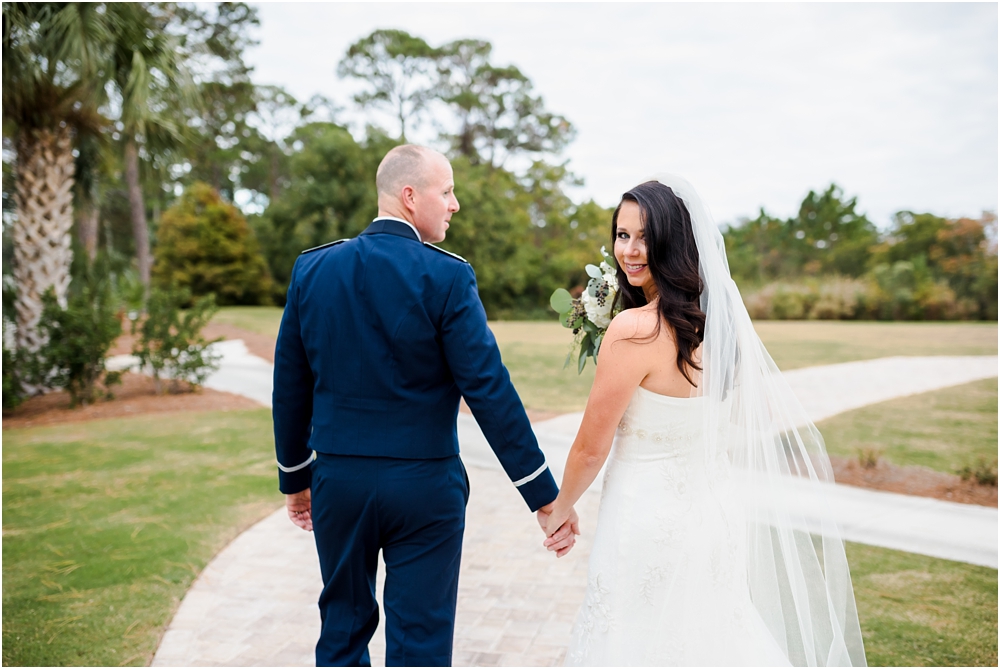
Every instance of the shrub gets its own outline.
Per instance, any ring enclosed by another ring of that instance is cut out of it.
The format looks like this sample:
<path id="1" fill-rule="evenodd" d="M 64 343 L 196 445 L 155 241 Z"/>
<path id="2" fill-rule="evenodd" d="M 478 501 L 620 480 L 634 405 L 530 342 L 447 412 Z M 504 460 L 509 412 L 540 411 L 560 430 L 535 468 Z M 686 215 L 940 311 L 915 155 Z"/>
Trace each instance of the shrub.
<path id="1" fill-rule="evenodd" d="M 882 456 L 882 451 L 878 448 L 867 447 L 859 449 L 858 456 L 858 461 L 861 467 L 868 470 L 877 468 Z"/>
<path id="2" fill-rule="evenodd" d="M 32 381 L 43 387 L 68 390 L 71 398 L 71 406 L 93 403 L 102 393 L 99 389 L 99 383 L 104 386 L 103 394 L 110 397 L 110 386 L 120 382 L 120 372 L 108 372 L 105 368 L 105 357 L 122 329 L 117 313 L 117 305 L 107 281 L 90 279 L 78 290 L 70 292 L 65 308 L 60 305 L 51 289 L 43 297 L 43 311 L 39 324 L 39 328 L 47 343 L 33 355 L 34 360 L 24 360 Z"/>
<path id="3" fill-rule="evenodd" d="M 998 462 L 996 458 L 991 462 L 984 458 L 980 457 L 974 465 L 967 465 L 960 470 L 959 474 L 963 480 L 974 480 L 981 485 L 989 485 L 995 487 L 998 485 Z"/>
<path id="4" fill-rule="evenodd" d="M 817 297 L 808 315 L 809 319 L 830 320 L 851 320 L 863 317 L 866 302 L 867 284 L 861 281 L 837 277 L 834 277 L 819 284 Z"/>
<path id="5" fill-rule="evenodd" d="M 189 187 L 176 204 L 164 212 L 159 225 L 153 277 L 160 287 L 177 286 L 188 289 L 193 296 L 215 294 L 219 304 L 270 304 L 271 278 L 255 235 L 238 209 L 223 200 L 211 186 L 198 182 Z"/>
<path id="6" fill-rule="evenodd" d="M 22 382 L 23 368 L 23 363 L 17 351 L 9 350 L 4 344 L 2 362 L 2 409 L 13 409 L 20 405 L 24 400 L 27 394 Z"/>
<path id="7" fill-rule="evenodd" d="M 152 373 L 158 395 L 163 389 L 162 382 L 163 378 L 172 379 L 171 391 L 179 390 L 178 381 L 185 381 L 199 387 L 218 366 L 219 357 L 208 348 L 212 342 L 206 341 L 200 332 L 217 311 L 214 296 L 210 295 L 192 300 L 189 289 L 175 287 L 170 289 L 153 288 L 150 294 L 145 319 L 133 321 L 132 332 L 139 335 L 132 352 Z M 193 306 L 182 312 L 182 306 L 189 303 Z"/>
<path id="8" fill-rule="evenodd" d="M 744 295 L 744 301 L 752 318 L 786 320 L 802 319 L 847 320 L 872 318 L 882 320 L 941 320 L 974 319 L 980 312 L 980 305 L 972 300 L 957 297 L 953 289 L 944 282 L 933 278 L 922 270 L 919 262 L 899 261 L 891 265 L 887 264 L 878 265 L 865 279 L 853 279 L 840 277 L 810 278 L 797 283 L 789 281 L 772 282 Z"/>

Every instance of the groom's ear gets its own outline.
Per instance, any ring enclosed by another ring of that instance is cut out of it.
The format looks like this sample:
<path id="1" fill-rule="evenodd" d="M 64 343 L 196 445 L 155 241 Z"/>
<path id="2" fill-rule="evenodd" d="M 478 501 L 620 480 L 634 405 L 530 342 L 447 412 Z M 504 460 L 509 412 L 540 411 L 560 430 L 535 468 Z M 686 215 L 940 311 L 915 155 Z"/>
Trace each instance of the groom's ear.
<path id="1" fill-rule="evenodd" d="M 400 194 L 400 200 L 404 207 L 411 211 L 414 211 L 416 207 L 415 196 L 416 192 L 415 188 L 409 185 L 407 185 L 402 187 Z"/>

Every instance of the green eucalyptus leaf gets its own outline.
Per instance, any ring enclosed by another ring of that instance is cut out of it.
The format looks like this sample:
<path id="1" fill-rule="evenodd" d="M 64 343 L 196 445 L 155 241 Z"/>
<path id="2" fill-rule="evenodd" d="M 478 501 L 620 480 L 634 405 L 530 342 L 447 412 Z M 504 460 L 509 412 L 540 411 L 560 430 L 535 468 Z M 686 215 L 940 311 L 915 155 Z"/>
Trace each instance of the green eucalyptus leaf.
<path id="1" fill-rule="evenodd" d="M 564 314 L 572 310 L 573 305 L 573 301 L 572 297 L 568 291 L 562 288 L 557 288 L 550 297 L 550 305 L 553 310 L 560 314 Z"/>
<path id="2" fill-rule="evenodd" d="M 601 272 L 600 268 L 595 265 L 591 264 L 587 264 L 585 269 L 590 277 L 594 279 L 600 279 L 603 277 L 603 273 Z"/>
<path id="3" fill-rule="evenodd" d="M 578 374 L 582 374 L 587 360 L 587 356 L 580 354 L 578 361 Z"/>

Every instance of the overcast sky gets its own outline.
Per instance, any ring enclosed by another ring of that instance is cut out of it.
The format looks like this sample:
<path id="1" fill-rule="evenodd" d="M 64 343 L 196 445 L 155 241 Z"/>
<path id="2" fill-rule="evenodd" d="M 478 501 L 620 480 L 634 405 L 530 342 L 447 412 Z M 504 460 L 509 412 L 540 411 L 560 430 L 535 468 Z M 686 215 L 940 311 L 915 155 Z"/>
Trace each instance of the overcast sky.
<path id="1" fill-rule="evenodd" d="M 586 183 L 574 196 L 614 206 L 620 194 L 653 172 L 668 171 L 683 175 L 698 189 L 720 223 L 755 214 L 761 206 L 774 215 L 791 216 L 807 192 L 837 182 L 878 225 L 887 226 L 893 211 L 908 209 L 958 217 L 998 208 L 998 4 L 495 4 L 259 3 L 260 44 L 248 54 L 258 84 L 281 84 L 302 100 L 320 92 L 347 108 L 342 119 L 359 123 L 350 98 L 354 85 L 336 78 L 335 67 L 350 44 L 378 28 L 402 28 L 437 46 L 458 38 L 483 38 L 493 43 L 495 64 L 514 64 L 530 77 L 551 111 L 567 116 L 579 134 L 562 156 Z"/>

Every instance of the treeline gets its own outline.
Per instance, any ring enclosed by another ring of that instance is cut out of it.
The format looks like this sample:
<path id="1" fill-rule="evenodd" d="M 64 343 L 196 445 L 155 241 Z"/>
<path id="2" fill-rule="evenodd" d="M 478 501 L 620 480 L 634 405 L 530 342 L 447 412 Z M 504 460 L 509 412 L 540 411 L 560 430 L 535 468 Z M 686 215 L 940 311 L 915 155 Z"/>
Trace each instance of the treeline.
<path id="1" fill-rule="evenodd" d="M 473 262 L 485 307 L 492 318 L 551 316 L 546 301 L 554 288 L 585 285 L 585 267 L 608 241 L 610 212 L 592 202 L 575 203 L 566 193 L 579 182 L 560 155 L 575 133 L 569 120 L 548 109 L 527 75 L 512 65 L 495 62 L 490 42 L 467 39 L 436 45 L 400 30 L 378 30 L 357 41 L 328 69 L 360 88 L 351 101 L 369 122 L 361 132 L 347 128 L 345 111 L 321 95 L 301 101 L 280 87 L 254 85 L 245 55 L 258 19 L 255 8 L 243 3 L 3 3 L 3 313 L 6 324 L 16 321 L 19 346 L 37 347 L 43 295 L 51 289 L 61 305 L 87 272 L 104 271 L 129 311 L 142 311 L 152 289 L 187 291 L 194 297 L 212 295 L 219 304 L 282 304 L 291 268 L 302 249 L 360 233 L 376 213 L 374 173 L 385 151 L 411 137 L 429 138 L 452 157 L 461 208 L 443 246 Z M 797 216 L 783 221 L 765 214 L 725 231 L 731 265 L 755 316 L 786 318 L 996 318 L 995 218 L 946 220 L 927 214 L 899 214 L 894 229 L 882 235 L 836 187 L 807 196 Z"/>
<path id="2" fill-rule="evenodd" d="M 997 216 L 985 211 L 980 218 L 947 219 L 929 213 L 897 212 L 889 229 L 881 232 L 857 208 L 856 198 L 848 198 L 833 184 L 823 192 L 809 192 L 795 217 L 780 219 L 761 211 L 755 219 L 747 220 L 724 231 L 729 263 L 752 317 L 781 319 L 996 320 L 998 297 Z"/>
<path id="3" fill-rule="evenodd" d="M 303 249 L 360 233 L 376 214 L 374 172 L 385 151 L 413 136 L 429 137 L 452 158 L 461 208 L 443 246 L 469 259 L 476 268 L 482 299 L 491 317 L 543 315 L 548 294 L 557 287 L 584 282 L 584 266 L 607 239 L 608 212 L 592 202 L 574 203 L 565 190 L 578 181 L 558 155 L 575 133 L 567 119 L 548 110 L 529 78 L 515 66 L 495 63 L 489 41 L 461 40 L 435 46 L 401 30 L 378 30 L 355 43 L 329 70 L 362 85 L 352 101 L 370 122 L 361 134 L 352 134 L 342 120 L 344 111 L 322 96 L 300 101 L 280 87 L 254 85 L 245 57 L 251 28 L 259 22 L 254 8 L 241 2 L 191 6 L 174 3 L 83 4 L 71 3 L 4 4 L 4 227 L 5 317 L 13 312 L 17 295 L 38 294 L 62 281 L 59 277 L 17 275 L 16 267 L 32 261 L 17 254 L 17 228 L 37 227 L 16 204 L 45 198 L 31 189 L 61 169 L 55 163 L 42 178 L 24 172 L 22 162 L 47 123 L 67 135 L 53 153 L 72 151 L 72 240 L 75 275 L 102 256 L 121 282 L 190 289 L 193 295 L 214 294 L 219 304 L 282 304 L 292 264 Z M 45 80 L 51 62 L 75 74 Z M 27 88 L 24 83 L 42 80 L 49 91 Z"/>

